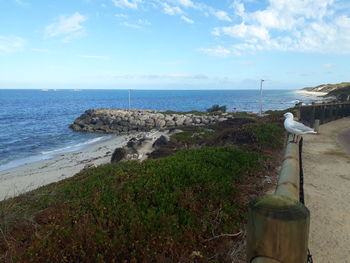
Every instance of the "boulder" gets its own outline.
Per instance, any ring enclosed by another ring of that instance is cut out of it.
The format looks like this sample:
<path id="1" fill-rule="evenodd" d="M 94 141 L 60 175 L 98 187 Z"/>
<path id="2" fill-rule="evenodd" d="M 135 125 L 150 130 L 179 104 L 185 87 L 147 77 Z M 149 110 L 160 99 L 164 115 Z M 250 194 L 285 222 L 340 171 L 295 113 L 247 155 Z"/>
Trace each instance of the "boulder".
<path id="1" fill-rule="evenodd" d="M 171 127 L 175 126 L 175 122 L 172 120 L 168 120 L 167 122 L 166 120 L 166 125 L 167 127 Z"/>
<path id="2" fill-rule="evenodd" d="M 206 115 L 200 116 L 193 114 L 166 114 L 162 112 L 147 110 L 132 110 L 110 109 L 99 109 L 95 110 L 88 110 L 75 120 L 73 124 L 69 126 L 74 130 L 79 131 L 102 133 L 125 133 L 139 131 L 149 131 L 155 128 L 158 130 L 184 126 L 201 126 L 226 120 L 231 115 L 221 116 L 221 117 L 214 115 Z"/>
<path id="3" fill-rule="evenodd" d="M 113 153 L 111 159 L 111 163 L 115 163 L 120 161 L 126 157 L 126 153 L 125 149 L 121 148 L 116 148 Z"/>
<path id="4" fill-rule="evenodd" d="M 152 146 L 154 146 L 152 147 L 156 149 L 156 150 L 160 148 L 160 147 L 169 143 L 169 137 L 163 135 L 161 136 L 154 142 Z"/>
<path id="5" fill-rule="evenodd" d="M 157 119 L 155 122 L 155 126 L 158 127 L 164 127 L 166 125 L 166 121 L 162 119 Z"/>

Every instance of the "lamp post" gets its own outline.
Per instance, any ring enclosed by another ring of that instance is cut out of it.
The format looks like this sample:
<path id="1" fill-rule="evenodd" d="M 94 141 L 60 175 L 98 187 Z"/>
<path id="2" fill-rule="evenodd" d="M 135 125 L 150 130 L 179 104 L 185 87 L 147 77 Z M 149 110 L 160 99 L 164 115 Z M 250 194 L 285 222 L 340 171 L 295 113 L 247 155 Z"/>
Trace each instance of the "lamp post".
<path id="1" fill-rule="evenodd" d="M 262 109 L 263 105 L 262 98 L 262 85 L 265 80 L 261 79 L 260 86 L 260 116 L 262 116 Z"/>

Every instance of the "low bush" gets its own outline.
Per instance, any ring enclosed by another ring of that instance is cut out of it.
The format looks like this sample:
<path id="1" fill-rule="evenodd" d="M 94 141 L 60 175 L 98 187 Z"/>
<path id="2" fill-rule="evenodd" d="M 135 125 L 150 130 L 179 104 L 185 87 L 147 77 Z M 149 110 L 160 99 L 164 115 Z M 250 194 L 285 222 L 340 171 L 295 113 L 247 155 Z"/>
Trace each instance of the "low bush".
<path id="1" fill-rule="evenodd" d="M 140 163 L 133 161 L 105 165 L 88 170 L 54 185 L 55 192 L 47 200 L 34 192 L 26 195 L 36 207 L 44 210 L 34 216 L 35 226 L 24 239 L 18 239 L 15 232 L 10 233 L 12 238 L 0 241 L 0 251 L 16 262 L 91 262 L 92 258 L 94 262 L 194 262 L 191 256 L 195 250 L 198 256 L 196 262 L 216 262 L 209 259 L 217 254 L 212 242 L 210 244 L 203 241 L 216 235 L 235 232 L 240 228 L 244 219 L 244 203 L 237 197 L 240 184 L 251 174 L 259 168 L 262 156 L 256 153 L 249 153 L 232 146 L 211 148 L 205 147 L 200 149 L 180 151 L 166 158 L 151 160 Z M 38 191 L 44 192 L 45 187 Z M 216 258 L 221 262 L 225 260 Z"/>
<path id="2" fill-rule="evenodd" d="M 226 112 L 227 107 L 226 106 L 226 105 L 221 106 L 217 104 L 214 104 L 212 107 L 207 109 L 207 112 L 216 112 L 220 111 L 222 112 Z"/>
<path id="3" fill-rule="evenodd" d="M 277 148 L 281 148 L 283 144 L 283 136 L 285 132 L 281 125 L 278 123 L 263 123 L 259 122 L 261 123 L 250 123 L 243 126 L 242 130 L 247 133 L 252 137 L 252 144 L 256 144 L 261 147 Z"/>

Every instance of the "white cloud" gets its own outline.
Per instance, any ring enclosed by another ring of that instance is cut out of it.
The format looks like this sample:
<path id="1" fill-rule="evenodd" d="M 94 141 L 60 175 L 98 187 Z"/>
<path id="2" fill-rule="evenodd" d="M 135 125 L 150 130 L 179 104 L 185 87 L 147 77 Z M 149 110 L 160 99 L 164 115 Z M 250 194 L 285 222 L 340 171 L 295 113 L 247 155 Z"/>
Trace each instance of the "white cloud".
<path id="1" fill-rule="evenodd" d="M 185 7 L 195 7 L 195 4 L 190 0 L 174 0 L 174 2 Z"/>
<path id="2" fill-rule="evenodd" d="M 208 5 L 205 4 L 200 2 L 194 2 L 190 0 L 164 0 L 166 1 L 155 0 L 156 3 L 162 7 L 164 13 L 170 15 L 184 15 L 186 10 L 186 12 L 188 12 L 192 10 L 199 12 L 200 12 L 206 16 L 210 15 L 222 21 L 231 22 L 232 20 L 228 14 L 228 13 L 222 10 L 217 10 Z M 181 16 L 179 17 L 184 20 Z"/>
<path id="3" fill-rule="evenodd" d="M 143 3 L 143 0 L 112 0 L 112 1 L 116 7 L 123 8 L 139 9 L 137 8 L 140 6 L 138 5 Z"/>
<path id="4" fill-rule="evenodd" d="M 185 16 L 181 16 L 181 19 L 187 23 L 192 24 L 195 22 L 191 19 Z"/>
<path id="5" fill-rule="evenodd" d="M 181 79 L 206 79 L 209 77 L 203 74 L 169 74 L 164 76 L 168 78 Z"/>
<path id="6" fill-rule="evenodd" d="M 22 50 L 26 42 L 23 38 L 15 36 L 1 36 L 0 34 L 0 54 L 9 54 L 20 51 Z"/>
<path id="7" fill-rule="evenodd" d="M 202 48 L 198 50 L 200 51 L 207 54 L 211 56 L 222 57 L 226 57 L 232 53 L 231 50 L 228 49 L 221 46 L 216 46 L 218 47 L 208 48 Z"/>
<path id="8" fill-rule="evenodd" d="M 125 18 L 128 18 L 128 15 L 124 14 L 115 14 L 115 17 L 127 19 Z"/>
<path id="9" fill-rule="evenodd" d="M 193 80 L 207 79 L 208 77 L 207 75 L 201 74 L 178 73 L 173 73 L 171 74 L 163 74 L 165 75 L 155 74 L 138 75 L 130 74 L 112 74 L 111 76 L 115 78 L 126 79 L 195 79 Z"/>
<path id="10" fill-rule="evenodd" d="M 177 6 L 170 6 L 169 4 L 165 3 L 161 3 L 162 7 L 163 7 L 163 11 L 165 14 L 172 15 L 176 15 L 183 14 L 183 12 L 181 8 Z"/>
<path id="11" fill-rule="evenodd" d="M 45 27 L 45 36 L 49 38 L 52 37 L 62 37 L 62 41 L 64 42 L 68 42 L 79 37 L 83 35 L 85 28 L 80 24 L 87 20 L 87 18 L 79 13 L 80 12 L 77 12 L 72 15 L 68 16 L 63 15 L 59 17 L 59 19 L 55 22 Z"/>
<path id="12" fill-rule="evenodd" d="M 350 16 L 337 13 L 335 0 L 269 0 L 267 6 L 261 9 L 253 11 L 247 10 L 243 1 L 235 0 L 232 5 L 235 14 L 241 21 L 228 26 L 217 27 L 213 29 L 212 34 L 218 37 L 223 36 L 228 36 L 234 39 L 229 47 L 224 47 L 234 54 L 242 54 L 248 52 L 254 52 L 260 50 L 274 50 L 304 52 L 337 53 L 350 53 Z"/>
<path id="13" fill-rule="evenodd" d="M 212 13 L 214 16 L 220 20 L 229 22 L 233 22 L 232 21 L 227 12 L 219 10 L 220 11 L 213 11 Z"/>
<path id="14" fill-rule="evenodd" d="M 218 36 L 223 35 L 221 34 L 226 35 L 237 38 L 243 38 L 250 42 L 255 42 L 259 40 L 267 41 L 269 38 L 269 33 L 267 29 L 263 27 L 259 26 L 249 25 L 248 27 L 246 24 L 242 23 L 237 25 L 227 27 L 215 28 L 213 32 L 214 35 Z"/>
<path id="15" fill-rule="evenodd" d="M 123 26 L 136 29 L 143 29 L 143 27 L 137 24 L 133 24 L 128 22 L 123 22 L 119 24 L 122 26 Z"/>
<path id="16" fill-rule="evenodd" d="M 144 19 L 138 19 L 137 21 L 132 23 L 126 22 L 125 22 L 120 23 L 120 25 L 136 29 L 140 29 L 140 30 L 144 28 L 144 26 L 152 25 L 151 24 L 148 20 Z"/>

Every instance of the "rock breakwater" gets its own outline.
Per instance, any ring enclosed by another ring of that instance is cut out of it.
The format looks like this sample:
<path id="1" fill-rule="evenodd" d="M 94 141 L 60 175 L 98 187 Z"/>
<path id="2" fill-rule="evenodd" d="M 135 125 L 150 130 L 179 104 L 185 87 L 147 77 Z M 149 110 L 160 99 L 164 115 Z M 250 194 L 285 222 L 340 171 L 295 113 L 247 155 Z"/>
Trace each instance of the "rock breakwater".
<path id="1" fill-rule="evenodd" d="M 216 115 L 208 114 L 199 115 L 191 114 L 176 114 L 178 113 L 168 114 L 164 111 L 142 110 L 107 109 L 96 109 L 94 110 L 87 110 L 79 117 L 78 117 L 70 127 L 74 130 L 79 131 L 99 133 L 126 133 L 142 131 L 149 131 L 153 129 L 167 129 L 186 126 L 202 126 L 219 122 L 232 118 L 232 114 L 224 113 Z"/>

